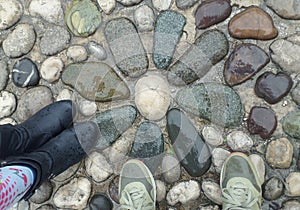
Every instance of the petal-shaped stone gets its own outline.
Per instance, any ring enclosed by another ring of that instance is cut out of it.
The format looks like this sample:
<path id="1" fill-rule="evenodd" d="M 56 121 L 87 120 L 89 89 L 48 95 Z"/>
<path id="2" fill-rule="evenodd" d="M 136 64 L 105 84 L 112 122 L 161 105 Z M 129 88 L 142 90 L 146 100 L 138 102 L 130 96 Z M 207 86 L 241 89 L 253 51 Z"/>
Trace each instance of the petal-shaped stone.
<path id="1" fill-rule="evenodd" d="M 127 105 L 115 108 L 99 113 L 96 114 L 94 121 L 97 123 L 100 130 L 100 137 L 96 146 L 97 149 L 103 149 L 111 145 L 116 139 L 120 137 L 122 133 L 124 133 L 127 129 L 131 127 L 137 116 L 137 111 L 135 107 L 130 105 Z"/>
<path id="2" fill-rule="evenodd" d="M 229 25 L 229 32 L 231 36 L 235 38 L 246 39 L 252 39 L 267 40 L 275 38 L 278 34 L 278 32 L 274 25 L 273 21 L 270 15 L 263 10 L 258 7 L 250 7 L 248 8 L 242 12 L 236 15 L 230 20 Z"/>
<path id="3" fill-rule="evenodd" d="M 147 121 L 140 124 L 136 132 L 134 141 L 130 154 L 131 157 L 141 159 L 148 167 L 152 173 L 154 173 L 160 164 L 163 157 L 164 145 L 164 138 L 160 128 L 155 124 Z"/>
<path id="4" fill-rule="evenodd" d="M 111 20 L 107 23 L 104 32 L 108 43 L 115 60 L 116 64 L 124 74 L 133 77 L 139 77 L 147 71 L 149 63 L 147 55 L 143 45 L 139 36 L 137 30 L 132 21 L 126 18 L 119 18 Z"/>
<path id="5" fill-rule="evenodd" d="M 270 109 L 265 107 L 258 107 L 256 106 L 251 109 L 250 114 L 248 120 L 248 129 L 251 134 L 259 134 L 262 138 L 266 139 L 270 137 L 276 128 L 277 126 L 277 119 L 274 112 Z"/>
<path id="6" fill-rule="evenodd" d="M 239 125 L 241 123 L 243 115 L 243 109 L 240 97 L 234 90 L 227 86 L 221 84 L 215 83 L 201 83 L 194 86 L 187 87 L 179 91 L 176 96 L 176 101 L 184 110 L 189 112 L 202 118 L 209 120 L 214 123 L 221 126 L 227 127 L 231 127 Z"/>
<path id="7" fill-rule="evenodd" d="M 130 93 L 128 88 L 124 81 L 116 74 L 112 68 L 104 63 L 86 63 L 72 64 L 66 67 L 62 75 L 62 81 L 66 84 L 74 88 L 84 97 L 90 100 L 95 100 L 100 102 L 104 102 L 121 99 L 125 99 L 129 97 Z"/>
<path id="8" fill-rule="evenodd" d="M 224 77 L 227 84 L 231 86 L 237 85 L 249 79 L 264 67 L 270 60 L 266 52 L 259 47 L 255 45 L 251 44 L 239 44 L 233 51 L 230 55 L 225 64 L 224 69 Z"/>
<path id="9" fill-rule="evenodd" d="M 158 69 L 167 69 L 170 64 L 177 45 L 182 35 L 184 27 L 186 23 L 186 18 L 181 14 L 175 11 L 170 10 L 166 10 L 161 12 L 157 18 L 155 25 L 154 38 L 153 55 L 153 59 L 154 63 Z"/>
<path id="10" fill-rule="evenodd" d="M 202 77 L 211 69 L 211 67 L 220 61 L 225 57 L 228 52 L 228 41 L 224 33 L 220 31 L 216 30 L 211 30 L 203 33 L 197 38 L 195 42 L 186 52 L 174 65 L 170 67 L 168 75 L 168 79 L 171 84 L 182 85 L 189 84 Z"/>
<path id="11" fill-rule="evenodd" d="M 255 86 L 255 92 L 257 96 L 262 98 L 270 104 L 274 104 L 278 102 L 285 96 L 288 94 L 293 85 L 293 83 L 292 79 L 288 74 L 281 72 L 277 73 L 276 75 L 271 72 L 266 72 L 260 76 L 257 80 Z"/>
<path id="12" fill-rule="evenodd" d="M 209 149 L 207 145 L 203 139 L 198 133 L 196 129 L 189 119 L 185 115 L 183 112 L 178 109 L 174 108 L 169 110 L 167 114 L 167 130 L 173 147 L 178 159 L 182 165 L 191 176 L 195 177 L 202 176 L 210 168 L 211 162 L 211 154 Z"/>
<path id="13" fill-rule="evenodd" d="M 300 139 L 300 112 L 298 111 L 294 112 L 292 112 L 287 115 L 284 119 L 282 124 L 283 126 L 284 131 L 289 135 L 295 138 Z"/>
<path id="14" fill-rule="evenodd" d="M 200 4 L 195 13 L 196 25 L 198 29 L 203 29 L 207 28 L 224 20 L 231 14 L 231 6 L 229 1 L 225 0 L 208 0 L 210 1 L 205 1 Z"/>
<path id="15" fill-rule="evenodd" d="M 269 7 L 278 15 L 283 18 L 289 19 L 298 20 L 300 19 L 300 0 L 267 0 L 266 2 L 268 7 Z"/>

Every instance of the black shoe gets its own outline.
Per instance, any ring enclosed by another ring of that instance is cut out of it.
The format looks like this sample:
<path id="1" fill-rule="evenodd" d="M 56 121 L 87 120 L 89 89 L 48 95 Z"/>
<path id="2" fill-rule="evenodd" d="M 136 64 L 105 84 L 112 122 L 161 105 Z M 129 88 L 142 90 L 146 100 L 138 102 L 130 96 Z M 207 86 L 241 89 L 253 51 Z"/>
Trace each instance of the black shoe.
<path id="1" fill-rule="evenodd" d="M 94 146 L 96 142 L 100 135 L 98 127 L 95 123 L 91 122 L 86 122 L 75 125 L 75 126 L 64 131 L 57 136 L 50 140 L 35 151 L 19 156 L 10 157 L 1 163 L 1 166 L 16 165 L 25 165 L 31 168 L 35 169 L 36 174 L 36 178 L 34 183 L 30 190 L 25 194 L 24 199 L 27 200 L 42 183 L 48 179 L 52 178 L 56 176 L 64 171 L 71 166 L 81 161 L 85 156 Z"/>
<path id="2" fill-rule="evenodd" d="M 26 121 L 18 125 L 14 126 L 8 124 L 0 127 L 0 146 L 1 150 L 0 155 L 0 160 L 11 155 L 16 155 L 21 154 L 25 152 L 29 152 L 33 151 L 38 148 L 52 138 L 60 133 L 71 125 L 75 114 L 75 107 L 70 100 L 56 102 L 45 107 L 38 112 Z"/>

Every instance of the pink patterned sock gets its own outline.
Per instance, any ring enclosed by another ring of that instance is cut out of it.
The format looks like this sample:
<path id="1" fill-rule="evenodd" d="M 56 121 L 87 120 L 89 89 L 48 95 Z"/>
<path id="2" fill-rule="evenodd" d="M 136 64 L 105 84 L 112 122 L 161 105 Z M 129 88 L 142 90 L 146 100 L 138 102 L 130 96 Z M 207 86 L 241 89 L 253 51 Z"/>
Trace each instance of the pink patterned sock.
<path id="1" fill-rule="evenodd" d="M 0 210 L 4 210 L 7 209 L 19 201 L 31 187 L 33 183 L 35 178 L 34 175 L 33 170 L 28 167 L 24 166 L 8 166 L 0 168 Z"/>

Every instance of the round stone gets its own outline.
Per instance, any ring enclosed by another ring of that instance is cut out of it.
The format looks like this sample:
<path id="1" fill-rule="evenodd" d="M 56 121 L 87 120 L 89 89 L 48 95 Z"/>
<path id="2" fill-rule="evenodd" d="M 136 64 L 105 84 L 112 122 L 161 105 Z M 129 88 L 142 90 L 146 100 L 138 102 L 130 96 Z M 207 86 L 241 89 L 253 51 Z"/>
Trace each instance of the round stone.
<path id="1" fill-rule="evenodd" d="M 26 54 L 31 50 L 34 45 L 36 37 L 36 35 L 33 26 L 28 24 L 20 24 L 15 27 L 15 28 L 7 37 L 3 42 L 2 46 L 5 54 L 9 57 L 16 58 Z"/>
<path id="2" fill-rule="evenodd" d="M 44 107 L 52 103 L 53 103 L 53 98 L 51 90 L 48 87 L 44 86 L 41 86 L 29 89 L 22 94 L 19 101 L 18 105 L 17 112 L 20 122 L 27 120 L 30 117 Z"/>
<path id="3" fill-rule="evenodd" d="M 54 203 L 56 207 L 60 208 L 75 209 L 84 209 L 87 205 L 88 200 L 90 196 L 91 190 L 91 184 L 88 179 L 81 177 L 79 178 L 75 178 L 68 183 L 64 185 L 61 186 L 56 192 L 53 197 L 53 203 Z"/>
<path id="4" fill-rule="evenodd" d="M 51 83 L 56 81 L 60 78 L 64 65 L 62 60 L 58 57 L 48 57 L 42 64 L 40 70 L 41 75 L 43 79 Z"/>
<path id="5" fill-rule="evenodd" d="M 222 132 L 217 128 L 214 126 L 208 125 L 204 127 L 202 131 L 202 135 L 206 142 L 207 143 L 213 146 L 218 146 L 224 143 L 223 142 Z"/>
<path id="6" fill-rule="evenodd" d="M 111 200 L 104 194 L 95 194 L 91 199 L 89 203 L 89 210 L 112 210 L 113 208 L 113 204 Z"/>
<path id="7" fill-rule="evenodd" d="M 29 7 L 29 11 L 32 16 L 40 16 L 47 21 L 51 23 L 54 23 L 59 24 L 63 22 L 63 12 L 61 2 L 60 0 L 53 0 L 49 1 L 39 0 L 32 0 L 30 3 Z"/>
<path id="8" fill-rule="evenodd" d="M 0 0 L 0 9 L 1 7 L 0 16 L 0 30 L 3 30 L 9 28 L 13 25 L 19 21 L 23 13 L 23 8 L 21 3 L 17 0 L 12 0 L 8 1 L 4 0 Z"/>
<path id="9" fill-rule="evenodd" d="M 4 89 L 6 87 L 9 76 L 9 74 L 8 70 L 7 65 L 4 61 L 0 61 L 0 76 L 1 74 L 0 81 L 0 91 Z"/>
<path id="10" fill-rule="evenodd" d="M 165 155 L 162 161 L 162 170 L 163 176 L 166 182 L 171 183 L 173 183 L 179 180 L 181 175 L 181 170 L 179 161 L 172 155 Z"/>
<path id="11" fill-rule="evenodd" d="M 46 201 L 51 197 L 53 188 L 51 183 L 48 181 L 46 181 L 37 189 L 33 195 L 33 196 L 30 197 L 30 201 L 37 204 L 40 204 Z"/>
<path id="12" fill-rule="evenodd" d="M 250 150 L 253 145 L 253 141 L 248 135 L 241 131 L 232 131 L 227 137 L 227 143 L 230 148 L 234 151 L 250 151 Z"/>
<path id="13" fill-rule="evenodd" d="M 79 103 L 79 109 L 82 115 L 83 114 L 85 116 L 91 116 L 95 114 L 97 110 L 97 106 L 95 102 L 86 100 L 81 100 Z"/>
<path id="14" fill-rule="evenodd" d="M 289 168 L 291 164 L 293 155 L 293 147 L 289 140 L 286 138 L 281 138 L 270 142 L 267 147 L 266 155 L 266 159 L 269 165 L 275 168 Z"/>
<path id="15" fill-rule="evenodd" d="M 49 26 L 45 32 L 45 33 L 41 39 L 40 43 L 40 47 L 41 51 L 44 55 L 53 55 L 61 51 L 66 48 L 71 38 L 69 33 L 65 28 L 58 26 L 53 25 Z"/>
<path id="16" fill-rule="evenodd" d="M 13 93 L 3 90 L 5 91 L 0 91 L 0 118 L 6 117 L 9 116 L 15 111 L 17 102 L 16 99 L 15 95 Z"/>
<path id="17" fill-rule="evenodd" d="M 76 45 L 69 47 L 67 51 L 67 57 L 74 62 L 81 62 L 86 60 L 88 56 L 87 52 L 85 48 L 85 47 L 79 45 Z"/>
<path id="18" fill-rule="evenodd" d="M 291 172 L 286 179 L 286 184 L 287 192 L 286 194 L 293 197 L 300 196 L 300 172 Z"/>
<path id="19" fill-rule="evenodd" d="M 108 15 L 115 9 L 116 5 L 116 0 L 97 0 L 98 3 L 100 7 L 104 12 L 104 13 Z"/>
<path id="20" fill-rule="evenodd" d="M 170 92 L 168 84 L 166 83 L 164 79 L 158 76 L 154 75 L 150 75 L 142 78 L 136 83 L 135 88 L 135 103 L 140 113 L 146 118 L 150 120 L 158 120 L 164 117 L 169 107 L 170 103 Z"/>
<path id="21" fill-rule="evenodd" d="M 223 164 L 228 156 L 230 155 L 230 152 L 224 149 L 220 148 L 215 148 L 212 152 L 212 162 L 217 172 L 220 173 L 222 168 Z"/>
<path id="22" fill-rule="evenodd" d="M 216 183 L 209 180 L 204 180 L 202 183 L 202 187 L 201 187 L 206 197 L 208 198 L 215 203 L 221 205 L 222 203 L 222 195 L 220 185 Z"/>
<path id="23" fill-rule="evenodd" d="M 149 31 L 153 30 L 154 28 L 154 23 L 155 17 L 153 11 L 149 6 L 145 5 L 144 5 L 137 8 L 134 13 L 134 17 L 136 25 L 140 32 Z"/>
<path id="24" fill-rule="evenodd" d="M 14 84 L 18 87 L 22 87 L 35 86 L 37 85 L 40 79 L 40 78 L 36 64 L 30 59 L 28 58 L 24 58 L 18 61 L 17 61 L 13 67 L 12 74 L 12 80 Z"/>
<path id="25" fill-rule="evenodd" d="M 105 50 L 102 45 L 99 44 L 95 42 L 91 41 L 88 45 L 88 49 L 90 54 L 97 59 L 101 60 L 105 60 L 107 58 L 107 54 Z"/>
<path id="26" fill-rule="evenodd" d="M 275 200 L 279 198 L 283 193 L 284 187 L 283 183 L 279 178 L 275 177 L 272 177 L 268 180 L 267 180 L 263 186 L 263 197 L 268 200 Z"/>
<path id="27" fill-rule="evenodd" d="M 17 123 L 13 118 L 7 117 L 0 120 L 0 125 L 9 124 L 14 125 L 18 124 Z"/>
<path id="28" fill-rule="evenodd" d="M 166 196 L 166 189 L 167 191 L 165 183 L 160 180 L 155 180 L 156 188 L 156 198 L 157 202 L 160 202 L 164 200 Z"/>

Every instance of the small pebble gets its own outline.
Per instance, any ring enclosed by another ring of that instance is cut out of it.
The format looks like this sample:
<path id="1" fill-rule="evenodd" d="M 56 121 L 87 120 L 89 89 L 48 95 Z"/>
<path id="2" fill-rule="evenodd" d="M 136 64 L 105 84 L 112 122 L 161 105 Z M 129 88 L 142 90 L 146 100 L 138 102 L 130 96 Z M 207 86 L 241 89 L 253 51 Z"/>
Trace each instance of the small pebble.
<path id="1" fill-rule="evenodd" d="M 288 168 L 291 166 L 293 155 L 293 147 L 289 140 L 286 138 L 281 138 L 270 142 L 267 147 L 266 155 L 266 159 L 268 163 L 271 167 L 278 168 Z"/>
<path id="2" fill-rule="evenodd" d="M 200 195 L 200 187 L 198 182 L 193 180 L 191 180 L 189 181 L 181 182 L 175 185 L 171 188 L 167 194 L 167 200 L 168 204 L 173 206 L 177 203 L 182 203 L 183 205 L 189 202 L 197 199 Z"/>
<path id="3" fill-rule="evenodd" d="M 265 175 L 266 171 L 265 168 L 265 164 L 264 160 L 258 155 L 256 154 L 253 154 L 249 155 L 249 157 L 257 171 L 261 184 L 263 184 L 265 180 Z"/>
<path id="4" fill-rule="evenodd" d="M 62 90 L 58 93 L 58 94 L 56 98 L 56 101 L 67 100 L 71 100 L 73 96 L 72 90 L 71 92 L 69 89 L 64 89 Z"/>
<path id="5" fill-rule="evenodd" d="M 12 0 L 8 1 L 4 0 L 1 0 L 0 3 L 0 9 L 1 7 L 0 16 L 0 30 L 8 29 L 9 28 L 19 21 L 23 13 L 23 7 L 21 3 L 17 0 Z"/>
<path id="6" fill-rule="evenodd" d="M 241 131 L 232 131 L 227 137 L 227 143 L 230 148 L 234 151 L 240 151 L 244 152 L 246 151 L 250 151 L 253 145 L 253 141 L 248 135 Z"/>
<path id="7" fill-rule="evenodd" d="M 0 61 L 0 76 L 1 74 L 0 81 L 0 91 L 4 90 L 5 86 L 6 87 L 8 79 L 9 79 L 9 74 L 7 65 L 4 61 Z"/>
<path id="8" fill-rule="evenodd" d="M 13 93 L 3 90 L 4 91 L 0 91 L 0 118 L 1 118 L 9 116 L 15 111 L 17 103 L 16 97 Z"/>
<path id="9" fill-rule="evenodd" d="M 111 14 L 114 9 L 115 9 L 116 5 L 116 0 L 97 0 L 98 4 L 102 10 L 103 10 L 106 15 L 107 15 Z"/>
<path id="10" fill-rule="evenodd" d="M 67 57 L 74 62 L 81 62 L 85 61 L 88 57 L 87 51 L 86 51 L 85 47 L 79 45 L 75 45 L 70 47 L 67 49 Z"/>
<path id="11" fill-rule="evenodd" d="M 82 115 L 83 114 L 85 116 L 91 116 L 95 114 L 97 110 L 97 106 L 95 102 L 86 100 L 81 100 L 79 103 L 79 109 Z"/>
<path id="12" fill-rule="evenodd" d="M 159 11 L 168 10 L 170 8 L 172 1 L 173 0 L 152 0 L 152 3 L 155 9 Z"/>
<path id="13" fill-rule="evenodd" d="M 53 188 L 52 184 L 48 181 L 46 181 L 37 189 L 33 195 L 33 196 L 30 197 L 30 201 L 34 203 L 39 204 L 43 203 L 48 200 L 51 196 L 52 194 Z"/>
<path id="14" fill-rule="evenodd" d="M 4 118 L 3 117 L 0 121 L 0 125 L 8 124 L 15 125 L 18 123 L 12 118 L 8 117 Z"/>
<path id="15" fill-rule="evenodd" d="M 111 200 L 104 194 L 94 194 L 89 203 L 89 210 L 112 210 L 113 208 L 113 204 Z"/>
<path id="16" fill-rule="evenodd" d="M 20 24 L 15 27 L 15 28 L 7 37 L 3 42 L 2 45 L 4 52 L 8 57 L 15 58 L 19 57 L 28 53 L 33 47 L 35 43 L 36 37 L 35 31 L 33 26 L 28 24 Z"/>
<path id="17" fill-rule="evenodd" d="M 139 29 L 140 32 L 150 31 L 154 29 L 154 21 L 155 17 L 153 11 L 150 7 L 146 5 L 142 5 L 135 10 L 134 15 L 134 19 L 138 29 Z"/>
<path id="18" fill-rule="evenodd" d="M 167 155 L 169 154 L 165 155 L 162 161 L 162 171 L 164 179 L 167 183 L 173 183 L 179 180 L 181 175 L 181 170 L 179 161 L 172 155 Z"/>
<path id="19" fill-rule="evenodd" d="M 142 115 L 146 118 L 150 120 L 158 120 L 164 117 L 169 107 L 170 103 L 170 91 L 169 87 L 167 83 L 164 79 L 159 76 L 155 75 L 149 75 L 139 79 L 135 86 L 135 103 L 138 109 Z"/>
<path id="20" fill-rule="evenodd" d="M 220 148 L 215 148 L 212 152 L 212 162 L 217 172 L 220 173 L 222 168 L 223 164 L 228 156 L 230 155 L 230 152 L 224 149 Z"/>
<path id="21" fill-rule="evenodd" d="M 155 180 L 156 188 L 156 198 L 157 202 L 160 202 L 164 200 L 166 196 L 166 189 L 167 191 L 165 183 L 159 180 Z"/>
<path id="22" fill-rule="evenodd" d="M 56 81 L 60 78 L 64 65 L 62 60 L 58 57 L 48 57 L 42 64 L 40 70 L 41 75 L 43 79 L 51 83 L 55 82 Z"/>
<path id="23" fill-rule="evenodd" d="M 286 179 L 286 190 L 287 190 L 286 194 L 289 196 L 293 197 L 300 196 L 300 172 L 291 172 Z"/>
<path id="24" fill-rule="evenodd" d="M 222 203 L 222 195 L 220 185 L 214 182 L 208 180 L 204 180 L 202 183 L 202 187 L 201 187 L 206 197 L 210 200 L 217 204 L 221 205 Z"/>
<path id="25" fill-rule="evenodd" d="M 222 145 L 224 140 L 222 136 L 222 132 L 217 128 L 214 126 L 208 125 L 204 127 L 202 131 L 202 135 L 206 142 L 212 146 L 218 146 Z"/>
<path id="26" fill-rule="evenodd" d="M 18 61 L 17 61 L 13 67 L 12 74 L 12 80 L 14 84 L 18 87 L 22 87 L 22 88 L 30 86 L 36 86 L 38 83 L 40 79 L 39 72 L 38 74 L 38 69 L 36 65 L 31 59 L 27 58 L 24 58 Z"/>
<path id="27" fill-rule="evenodd" d="M 107 54 L 105 50 L 102 45 L 99 44 L 95 42 L 91 41 L 92 42 L 89 42 L 88 46 L 89 52 L 92 56 L 100 60 L 105 60 L 107 58 Z"/>
<path id="28" fill-rule="evenodd" d="M 263 186 L 263 197 L 267 200 L 275 200 L 279 198 L 283 193 L 284 187 L 283 182 L 277 177 L 272 177 L 268 180 L 267 180 Z"/>

